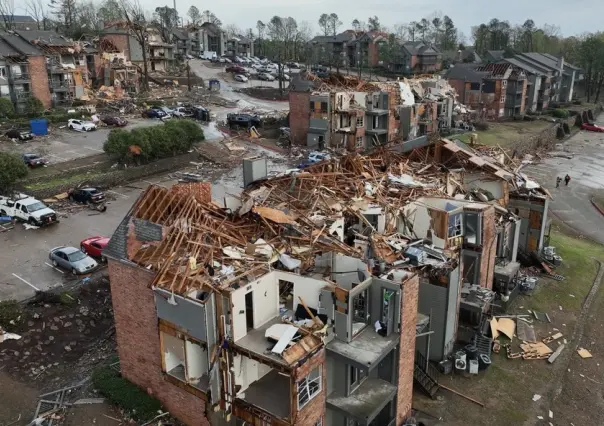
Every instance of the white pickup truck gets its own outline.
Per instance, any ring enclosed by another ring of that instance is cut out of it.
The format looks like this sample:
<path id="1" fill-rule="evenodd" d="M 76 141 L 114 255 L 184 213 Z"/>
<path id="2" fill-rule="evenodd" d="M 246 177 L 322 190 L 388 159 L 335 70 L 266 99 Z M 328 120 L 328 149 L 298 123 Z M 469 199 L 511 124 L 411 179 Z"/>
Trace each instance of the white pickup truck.
<path id="1" fill-rule="evenodd" d="M 25 194 L 15 194 L 15 197 L 10 197 L 0 196 L 0 216 L 9 216 L 36 226 L 43 226 L 52 224 L 58 222 L 57 216 L 56 212 L 49 208 L 43 203 L 36 199 Z"/>

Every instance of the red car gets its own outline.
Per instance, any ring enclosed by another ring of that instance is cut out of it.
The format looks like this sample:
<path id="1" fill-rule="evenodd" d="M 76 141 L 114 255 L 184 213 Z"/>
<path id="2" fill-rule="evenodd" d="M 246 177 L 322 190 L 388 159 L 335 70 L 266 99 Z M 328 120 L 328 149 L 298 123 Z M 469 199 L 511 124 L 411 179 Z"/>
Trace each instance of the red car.
<path id="1" fill-rule="evenodd" d="M 107 245 L 110 239 L 111 238 L 106 237 L 97 236 L 93 237 L 89 237 L 81 242 L 80 247 L 81 251 L 88 255 L 92 257 L 100 258 L 103 262 L 106 260 L 102 255 L 102 251 Z"/>
<path id="2" fill-rule="evenodd" d="M 582 130 L 584 130 L 596 132 L 604 132 L 604 127 L 587 123 L 583 123 L 581 127 Z"/>
<path id="3" fill-rule="evenodd" d="M 225 71 L 228 72 L 239 74 L 245 74 L 246 72 L 245 68 L 242 67 L 237 65 L 231 65 L 233 66 L 226 67 Z"/>

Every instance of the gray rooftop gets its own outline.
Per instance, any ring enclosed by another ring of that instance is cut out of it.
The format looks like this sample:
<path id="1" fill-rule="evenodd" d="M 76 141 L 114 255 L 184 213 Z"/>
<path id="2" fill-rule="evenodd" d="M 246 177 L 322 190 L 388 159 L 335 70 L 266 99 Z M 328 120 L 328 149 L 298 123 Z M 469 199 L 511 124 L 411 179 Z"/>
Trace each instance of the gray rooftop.
<path id="1" fill-rule="evenodd" d="M 515 58 L 505 58 L 502 60 L 513 65 L 529 73 L 539 75 L 543 74 L 543 72 L 531 66 L 530 65 Z"/>
<path id="2" fill-rule="evenodd" d="M 15 50 L 25 55 L 30 56 L 39 56 L 43 55 L 42 51 L 38 48 L 25 40 L 18 35 L 2 31 L 0 33 L 0 37 L 6 42 Z"/>
<path id="3" fill-rule="evenodd" d="M 34 23 L 38 23 L 35 19 L 30 16 L 26 15 L 6 15 L 0 14 L 0 19 L 3 23 L 6 19 L 7 21 L 9 20 L 13 22 L 22 23 L 27 23 L 29 22 Z"/>
<path id="4" fill-rule="evenodd" d="M 474 69 L 478 66 L 475 64 L 457 64 L 448 70 L 445 75 L 446 79 L 458 80 L 462 80 L 470 82 L 478 83 L 482 82 L 483 78 L 489 74 L 489 72 L 479 72 Z"/>
<path id="5" fill-rule="evenodd" d="M 24 39 L 30 42 L 39 41 L 44 44 L 52 46 L 62 46 L 69 47 L 74 45 L 74 41 L 69 41 L 55 31 L 31 30 L 17 30 L 16 33 L 20 35 Z"/>
<path id="6" fill-rule="evenodd" d="M 349 343 L 335 339 L 330 342 L 327 346 L 328 352 L 341 356 L 363 366 L 363 368 L 369 368 L 375 365 L 389 353 L 398 343 L 400 336 L 398 333 L 392 333 L 390 336 L 384 337 L 378 334 L 371 325 L 367 326 Z"/>
<path id="7" fill-rule="evenodd" d="M 351 395 L 345 396 L 337 392 L 332 392 L 327 398 L 326 402 L 328 407 L 354 417 L 363 424 L 370 423 L 392 399 L 396 393 L 397 387 L 389 382 L 375 378 L 367 378 L 361 384 Z"/>
<path id="8" fill-rule="evenodd" d="M 13 47 L 4 40 L 0 38 L 0 57 L 9 57 L 20 56 L 23 54 L 22 53 L 13 48 Z"/>

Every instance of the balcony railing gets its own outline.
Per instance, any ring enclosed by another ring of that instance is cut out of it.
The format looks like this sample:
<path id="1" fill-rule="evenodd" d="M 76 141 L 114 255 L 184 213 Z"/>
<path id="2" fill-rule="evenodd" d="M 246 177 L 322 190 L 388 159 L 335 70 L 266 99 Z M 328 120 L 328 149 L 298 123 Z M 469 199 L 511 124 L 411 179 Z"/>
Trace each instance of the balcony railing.
<path id="1" fill-rule="evenodd" d="M 11 74 L 11 75 L 10 79 L 14 81 L 26 80 L 30 80 L 30 75 L 27 73 L 21 73 L 19 74 Z"/>
<path id="2" fill-rule="evenodd" d="M 31 97 L 31 92 L 29 91 L 19 91 L 15 93 L 15 98 L 18 100 L 25 100 Z"/>

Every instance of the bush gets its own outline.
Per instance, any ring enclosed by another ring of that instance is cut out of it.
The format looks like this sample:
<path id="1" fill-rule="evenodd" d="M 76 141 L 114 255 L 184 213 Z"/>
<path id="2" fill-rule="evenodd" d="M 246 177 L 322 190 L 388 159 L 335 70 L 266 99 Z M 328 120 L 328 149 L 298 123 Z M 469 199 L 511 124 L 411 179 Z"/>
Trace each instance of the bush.
<path id="1" fill-rule="evenodd" d="M 24 110 L 25 114 L 31 117 L 35 117 L 43 114 L 45 110 L 44 106 L 40 100 L 34 97 L 31 97 L 27 99 Z"/>
<path id="2" fill-rule="evenodd" d="M 3 117 L 11 117 L 13 116 L 15 112 L 14 107 L 12 103 L 9 99 L 5 98 L 0 98 L 0 116 Z"/>
<path id="3" fill-rule="evenodd" d="M 16 181 L 25 177 L 28 173 L 28 169 L 19 155 L 10 153 L 0 153 L 0 193 L 9 193 Z"/>
<path id="4" fill-rule="evenodd" d="M 113 404 L 128 412 L 136 421 L 141 422 L 149 421 L 156 416 L 161 409 L 161 403 L 132 383 L 122 377 L 120 373 L 110 366 L 106 365 L 95 369 L 92 374 L 92 383 L 99 392 Z"/>
<path id="5" fill-rule="evenodd" d="M 556 109 L 552 112 L 552 116 L 556 118 L 560 118 L 563 119 L 569 118 L 569 111 L 566 109 Z"/>
<path id="6" fill-rule="evenodd" d="M 0 301 L 0 327 L 8 331 L 13 331 L 16 327 L 23 319 L 22 314 L 23 314 L 21 306 L 17 301 L 13 300 L 8 300 L 4 301 Z"/>
<path id="7" fill-rule="evenodd" d="M 151 161 L 176 155 L 189 151 L 195 143 L 204 140 L 203 131 L 199 125 L 191 120 L 171 120 L 162 125 L 135 129 L 130 131 L 116 129 L 111 131 L 107 140 L 104 144 L 103 148 L 106 153 L 114 157 L 119 161 L 128 162 L 134 159 L 138 161 Z M 140 148 L 140 155 L 132 155 L 131 148 L 134 144 Z"/>

